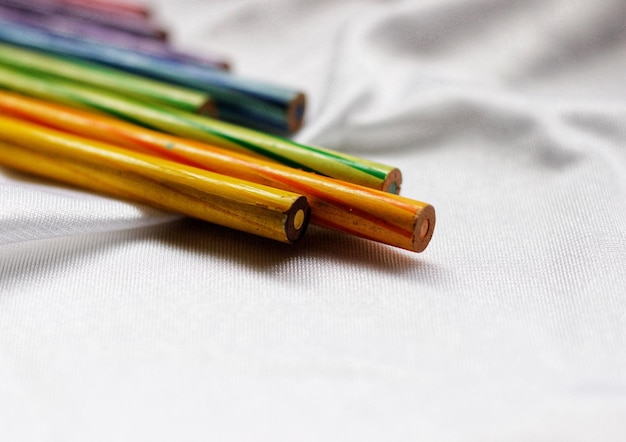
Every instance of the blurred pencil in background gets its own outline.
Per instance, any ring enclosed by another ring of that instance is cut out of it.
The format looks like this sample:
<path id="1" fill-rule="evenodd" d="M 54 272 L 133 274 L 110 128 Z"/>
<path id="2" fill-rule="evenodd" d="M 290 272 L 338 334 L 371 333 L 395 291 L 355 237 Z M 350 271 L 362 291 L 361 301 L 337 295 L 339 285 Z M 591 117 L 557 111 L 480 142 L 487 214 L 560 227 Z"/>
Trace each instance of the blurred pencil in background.
<path id="1" fill-rule="evenodd" d="M 69 56 L 84 59 L 148 77 L 199 90 L 209 94 L 215 101 L 219 118 L 247 126 L 277 133 L 292 133 L 298 130 L 302 125 L 306 103 L 305 95 L 299 91 L 281 86 L 245 79 L 230 73 L 183 61 L 160 58 L 117 47 L 73 37 L 55 35 L 30 27 L 5 22 L 0 28 L 0 41 L 60 56 Z"/>
<path id="2" fill-rule="evenodd" d="M 188 112 L 212 115 L 216 114 L 215 105 L 211 97 L 206 93 L 146 78 L 115 69 L 76 59 L 57 57 L 38 52 L 0 43 L 0 64 L 20 69 L 41 77 L 56 77 L 113 91 L 133 97 L 165 104 Z"/>
<path id="3" fill-rule="evenodd" d="M 127 33 L 160 40 L 167 40 L 167 31 L 161 26 L 157 24 L 152 20 L 148 20 L 146 15 L 131 14 L 120 9 L 96 9 L 77 4 L 70 4 L 65 2 L 52 0 L 30 0 L 26 1 L 16 0 L 0 0 L 0 5 L 6 6 L 21 11 L 52 16 L 56 15 L 61 16 L 70 17 L 78 21 L 95 24 L 115 29 L 121 30 Z"/>
<path id="4" fill-rule="evenodd" d="M 221 57 L 193 54 L 176 49 L 169 41 L 154 39 L 130 33 L 93 23 L 87 23 L 60 15 L 52 15 L 14 9 L 0 5 L 0 26 L 7 24 L 15 24 L 34 28 L 55 35 L 80 38 L 162 58 L 189 62 L 212 69 L 230 70 L 230 63 Z"/>

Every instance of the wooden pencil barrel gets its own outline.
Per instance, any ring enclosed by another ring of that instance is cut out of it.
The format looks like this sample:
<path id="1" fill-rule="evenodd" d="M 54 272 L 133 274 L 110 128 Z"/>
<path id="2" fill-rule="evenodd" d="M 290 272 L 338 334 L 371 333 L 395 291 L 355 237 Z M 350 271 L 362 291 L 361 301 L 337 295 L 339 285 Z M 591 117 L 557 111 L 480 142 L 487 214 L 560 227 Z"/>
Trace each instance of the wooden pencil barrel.
<path id="1" fill-rule="evenodd" d="M 304 113 L 305 97 L 301 91 L 262 82 L 249 80 L 217 69 L 209 69 L 190 60 L 186 61 L 165 59 L 75 37 L 55 35 L 25 26 L 4 23 L 0 28 L 0 41 L 61 56 L 69 56 L 86 60 L 117 68 L 125 71 L 206 92 L 214 99 L 218 107 L 218 117 L 249 127 L 284 134 L 297 130 L 302 123 Z"/>
<path id="2" fill-rule="evenodd" d="M 0 116 L 0 164 L 26 172 L 54 179 L 114 196 L 145 203 L 170 211 L 183 214 L 242 231 L 287 243 L 297 242 L 305 233 L 309 216 L 309 208 L 306 198 L 295 193 L 256 184 L 195 168 L 50 129 L 20 120 Z"/>
<path id="3" fill-rule="evenodd" d="M 435 212 L 432 206 L 426 203 L 324 177 L 235 153 L 206 144 L 154 131 L 105 116 L 0 91 L 0 114 L 7 114 L 64 131 L 99 140 L 223 174 L 305 195 L 311 207 L 311 223 L 416 252 L 424 251 L 431 238 L 435 227 Z"/>
<path id="4" fill-rule="evenodd" d="M 124 94 L 140 99 L 162 103 L 189 112 L 201 112 L 205 113 L 214 106 L 210 96 L 199 91 L 173 85 L 127 73 L 119 70 L 79 60 L 59 57 L 6 44 L 0 43 L 0 64 L 27 71 L 40 76 L 51 76 L 89 85 Z"/>
<path id="5" fill-rule="evenodd" d="M 401 173 L 397 168 L 315 146 L 304 145 L 288 140 L 209 118 L 180 111 L 176 109 L 154 103 L 146 103 L 96 88 L 75 84 L 61 79 L 38 76 L 28 72 L 0 65 L 0 88 L 12 90 L 32 96 L 77 107 L 91 109 L 117 116 L 139 124 L 187 138 L 193 139 L 261 158 L 265 158 L 291 167 L 308 171 L 368 187 L 394 193 L 399 193 L 402 178 Z"/>

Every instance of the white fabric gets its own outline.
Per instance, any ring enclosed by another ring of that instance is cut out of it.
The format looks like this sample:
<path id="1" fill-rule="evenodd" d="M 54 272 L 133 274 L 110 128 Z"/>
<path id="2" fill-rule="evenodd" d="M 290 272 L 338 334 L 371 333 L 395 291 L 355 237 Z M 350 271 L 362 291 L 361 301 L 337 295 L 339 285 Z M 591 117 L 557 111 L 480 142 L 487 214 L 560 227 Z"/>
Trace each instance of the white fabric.
<path id="1" fill-rule="evenodd" d="M 447 0 L 427 1 L 154 0 L 157 17 L 171 30 L 179 47 L 230 56 L 238 74 L 303 88 L 309 95 L 308 123 L 296 138 L 401 166 L 404 174 L 403 195 L 434 204 L 438 218 L 434 238 L 425 253 L 414 254 L 313 227 L 299 245 L 287 246 L 0 169 L 0 440 L 15 441 L 321 441 L 622 441 L 626 439 L 626 10 L 624 0 Z"/>

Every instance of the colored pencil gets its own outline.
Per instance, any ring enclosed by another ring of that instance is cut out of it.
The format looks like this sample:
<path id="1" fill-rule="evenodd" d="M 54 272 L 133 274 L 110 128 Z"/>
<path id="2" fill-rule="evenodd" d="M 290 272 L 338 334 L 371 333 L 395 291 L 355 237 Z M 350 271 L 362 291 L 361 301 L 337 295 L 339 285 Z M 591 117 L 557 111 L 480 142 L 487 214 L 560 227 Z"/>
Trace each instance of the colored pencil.
<path id="1" fill-rule="evenodd" d="M 0 65 L 4 65 L 27 71 L 37 75 L 58 77 L 129 95 L 141 99 L 159 102 L 185 111 L 206 114 L 215 114 L 215 106 L 211 98 L 206 94 L 198 91 L 148 79 L 119 70 L 80 60 L 57 57 L 34 51 L 10 45 L 0 43 Z"/>
<path id="2" fill-rule="evenodd" d="M 187 62 L 213 69 L 230 70 L 230 63 L 222 58 L 197 55 L 175 49 L 166 41 L 153 39 L 131 34 L 111 28 L 92 23 L 88 23 L 57 15 L 49 15 L 31 12 L 27 12 L 5 7 L 0 5 L 0 26 L 4 24 L 15 24 L 34 28 L 55 35 L 80 38 L 156 57 Z"/>
<path id="3" fill-rule="evenodd" d="M 0 91 L 0 114 L 5 114 L 80 136 L 88 137 L 136 151 L 143 152 L 237 178 L 294 192 L 306 196 L 311 208 L 311 223 L 375 241 L 417 252 L 423 251 L 431 239 L 435 225 L 435 211 L 429 204 L 343 182 L 230 152 L 213 146 L 150 130 L 109 117 Z"/>
<path id="4" fill-rule="evenodd" d="M 69 17 L 88 23 L 95 23 L 104 26 L 120 30 L 128 33 L 161 40 L 167 39 L 167 33 L 163 27 L 159 26 L 143 17 L 135 17 L 121 16 L 118 14 L 92 10 L 63 4 L 48 0 L 30 0 L 26 1 L 14 0 L 0 0 L 0 4 L 14 9 L 31 12 Z"/>
<path id="5" fill-rule="evenodd" d="M 102 0 L 59 0 L 58 3 L 59 3 L 73 7 L 82 7 L 100 11 L 116 13 L 126 15 L 148 18 L 152 15 L 152 11 L 147 5 L 140 3 L 123 2 Z"/>
<path id="6" fill-rule="evenodd" d="M 187 215 L 257 235 L 287 243 L 297 242 L 306 230 L 309 213 L 307 198 L 297 194 L 209 172 L 196 168 L 119 148 L 111 145 L 72 135 L 20 120 L 0 116 L 0 164 L 26 172 L 54 179 L 118 197 L 150 204 L 163 209 Z"/>
<path id="7" fill-rule="evenodd" d="M 303 93 L 289 88 L 253 81 L 236 76 L 230 73 L 185 62 L 158 58 L 112 46 L 76 38 L 49 34 L 36 29 L 14 24 L 4 24 L 0 29 L 0 41 L 58 55 L 75 57 L 107 65 L 141 75 L 200 90 L 206 92 L 215 100 L 220 118 L 243 125 L 277 133 L 292 133 L 301 127 L 305 105 L 305 97 Z"/>
<path id="8" fill-rule="evenodd" d="M 148 127 L 248 154 L 267 158 L 297 168 L 314 172 L 341 180 L 393 193 L 398 193 L 401 181 L 401 172 L 396 168 L 322 148 L 300 144 L 293 141 L 250 130 L 206 117 L 183 112 L 170 107 L 137 101 L 120 95 L 54 78 L 33 75 L 27 72 L 0 66 L 0 88 L 12 90 L 31 96 L 77 107 L 86 108 L 108 113 Z"/>

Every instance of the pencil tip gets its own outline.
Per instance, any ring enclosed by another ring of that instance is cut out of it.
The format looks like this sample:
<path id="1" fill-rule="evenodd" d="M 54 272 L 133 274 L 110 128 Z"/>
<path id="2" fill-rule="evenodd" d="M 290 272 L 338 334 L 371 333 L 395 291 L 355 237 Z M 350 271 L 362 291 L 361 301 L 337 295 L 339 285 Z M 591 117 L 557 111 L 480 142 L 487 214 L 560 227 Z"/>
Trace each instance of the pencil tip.
<path id="1" fill-rule="evenodd" d="M 434 230 L 436 219 L 435 211 L 434 207 L 430 205 L 426 205 L 421 211 L 416 221 L 413 242 L 413 250 L 416 252 L 421 252 L 426 249 L 432 237 Z"/>

